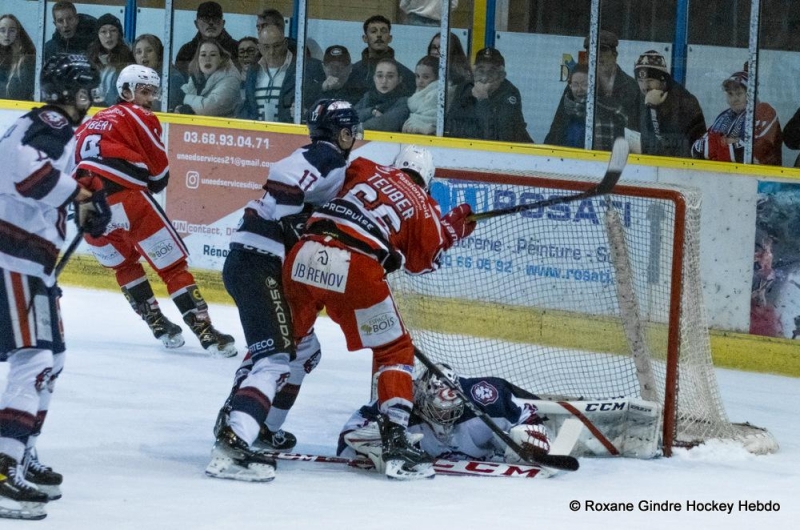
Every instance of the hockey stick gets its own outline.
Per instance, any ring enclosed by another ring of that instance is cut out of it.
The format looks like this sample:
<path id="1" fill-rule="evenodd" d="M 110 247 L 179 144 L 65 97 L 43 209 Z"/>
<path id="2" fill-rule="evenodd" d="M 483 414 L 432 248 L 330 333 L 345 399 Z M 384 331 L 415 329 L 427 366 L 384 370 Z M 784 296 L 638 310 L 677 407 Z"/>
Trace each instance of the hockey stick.
<path id="1" fill-rule="evenodd" d="M 62 257 L 55 268 L 55 277 L 58 278 L 58 277 L 83 239 L 85 229 L 81 227 L 78 229 L 77 233 L 64 252 Z"/>
<path id="2" fill-rule="evenodd" d="M 479 221 L 510 214 L 576 201 L 603 195 L 610 193 L 618 181 L 626 164 L 629 153 L 629 143 L 622 137 L 615 139 L 607 169 L 603 178 L 597 185 L 583 192 L 571 195 L 554 197 L 533 203 L 521 204 L 513 207 L 472 214 L 469 218 L 474 221 Z"/>
<path id="3" fill-rule="evenodd" d="M 433 466 L 437 474 L 456 476 L 506 477 L 529 478 L 548 478 L 555 475 L 556 471 L 538 465 L 512 464 L 501 462 L 490 462 L 467 460 L 454 461 L 443 459 L 435 459 Z M 276 452 L 266 452 L 262 454 L 281 460 L 304 462 L 339 464 L 358 469 L 370 470 L 374 469 L 374 465 L 371 461 L 364 459 L 351 459 L 342 457 L 307 454 Z"/>
<path id="4" fill-rule="evenodd" d="M 473 403 L 458 385 L 452 381 L 423 353 L 415 347 L 414 353 L 416 358 L 452 390 L 479 419 L 502 441 L 524 460 L 532 464 L 561 470 L 574 471 L 580 467 L 577 458 L 566 455 L 534 454 L 519 445 L 488 416 L 483 410 Z"/>

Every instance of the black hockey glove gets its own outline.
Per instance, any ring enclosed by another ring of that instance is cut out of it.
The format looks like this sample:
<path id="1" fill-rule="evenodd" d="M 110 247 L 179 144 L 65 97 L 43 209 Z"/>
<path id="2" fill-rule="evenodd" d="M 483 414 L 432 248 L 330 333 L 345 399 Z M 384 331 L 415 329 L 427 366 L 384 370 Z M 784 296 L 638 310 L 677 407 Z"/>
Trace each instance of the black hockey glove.
<path id="1" fill-rule="evenodd" d="M 78 227 L 83 229 L 94 238 L 102 236 L 111 220 L 111 213 L 104 190 L 99 190 L 94 192 L 90 198 L 76 204 L 76 216 Z"/>
<path id="2" fill-rule="evenodd" d="M 312 212 L 308 211 L 282 217 L 280 220 L 281 227 L 283 232 L 284 245 L 287 254 L 298 241 L 305 231 L 305 226 Z"/>

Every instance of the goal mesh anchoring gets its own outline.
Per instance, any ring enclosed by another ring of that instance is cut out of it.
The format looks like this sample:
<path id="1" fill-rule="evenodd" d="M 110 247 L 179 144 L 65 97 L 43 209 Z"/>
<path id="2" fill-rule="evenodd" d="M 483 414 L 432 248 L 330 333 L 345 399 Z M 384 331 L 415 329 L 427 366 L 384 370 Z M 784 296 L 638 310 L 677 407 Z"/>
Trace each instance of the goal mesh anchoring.
<path id="1" fill-rule="evenodd" d="M 775 439 L 763 428 L 730 424 L 723 406 L 714 373 L 699 273 L 700 194 L 696 191 L 669 186 L 638 183 L 617 186 L 612 195 L 482 220 L 473 234 L 443 254 L 439 271 L 424 275 L 393 274 L 389 278 L 404 321 L 417 346 L 434 361 L 450 363 L 463 376 L 499 376 L 545 398 L 599 400 L 618 397 L 637 397 L 661 403 L 664 408 L 663 454 L 669 456 L 673 447 L 695 445 L 711 438 L 734 439 L 756 454 L 777 450 Z M 564 175 L 513 175 L 439 169 L 431 192 L 445 211 L 462 202 L 470 202 L 477 213 L 584 191 L 594 183 Z"/>

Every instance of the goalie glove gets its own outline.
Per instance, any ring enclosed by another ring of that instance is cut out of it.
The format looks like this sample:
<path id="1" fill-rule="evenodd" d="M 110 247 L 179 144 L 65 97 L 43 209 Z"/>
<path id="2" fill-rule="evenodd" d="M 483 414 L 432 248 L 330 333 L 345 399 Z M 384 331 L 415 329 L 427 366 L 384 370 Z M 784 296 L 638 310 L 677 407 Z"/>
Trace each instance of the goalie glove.
<path id="1" fill-rule="evenodd" d="M 76 204 L 76 218 L 78 227 L 86 232 L 93 237 L 97 238 L 104 234 L 111 220 L 111 212 L 107 200 L 105 191 L 101 189 L 94 192 L 90 198 Z"/>
<path id="2" fill-rule="evenodd" d="M 534 425 L 519 425 L 512 428 L 508 433 L 509 437 L 521 447 L 523 451 L 531 454 L 535 456 L 542 456 L 550 453 L 550 441 L 548 436 L 546 427 L 542 424 Z M 506 447 L 504 458 L 508 463 L 527 463 L 527 461 L 519 455 L 510 447 Z"/>
<path id="3" fill-rule="evenodd" d="M 449 248 L 458 241 L 470 235 L 474 230 L 476 226 L 476 221 L 470 219 L 472 212 L 470 205 L 466 202 L 450 210 L 440 221 L 444 229 L 444 235 L 448 243 L 446 248 Z"/>

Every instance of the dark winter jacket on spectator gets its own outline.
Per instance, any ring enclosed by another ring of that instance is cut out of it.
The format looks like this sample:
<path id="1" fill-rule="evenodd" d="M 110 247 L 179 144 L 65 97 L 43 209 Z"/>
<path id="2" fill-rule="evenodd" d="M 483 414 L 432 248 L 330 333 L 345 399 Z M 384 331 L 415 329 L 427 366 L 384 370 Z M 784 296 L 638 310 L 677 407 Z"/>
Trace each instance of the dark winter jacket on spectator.
<path id="1" fill-rule="evenodd" d="M 45 43 L 43 51 L 45 60 L 51 56 L 60 53 L 73 53 L 86 54 L 89 45 L 97 37 L 97 19 L 92 16 L 84 14 L 78 14 L 78 25 L 74 37 L 68 40 L 64 39 L 58 31 L 54 31 L 52 38 Z"/>
<path id="2" fill-rule="evenodd" d="M 691 149 L 694 142 L 705 134 L 707 128 L 702 110 L 695 96 L 690 93 L 682 86 L 670 80 L 668 94 L 664 102 L 656 107 L 647 107 L 642 99 L 640 109 L 640 126 L 642 150 L 643 154 L 678 157 L 691 157 Z"/>
<path id="3" fill-rule="evenodd" d="M 446 114 L 445 132 L 447 136 L 511 142 L 533 143 L 533 139 L 528 134 L 521 106 L 521 98 L 519 90 L 505 78 L 496 91 L 485 100 L 479 101 L 472 95 L 473 82 L 459 86 Z"/>

